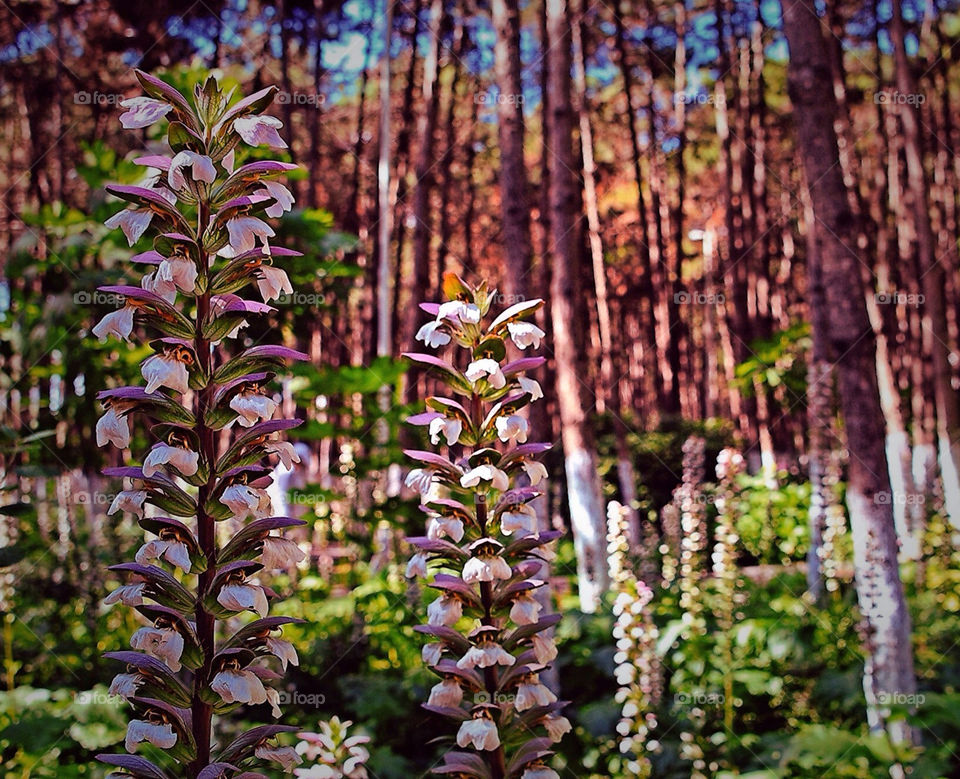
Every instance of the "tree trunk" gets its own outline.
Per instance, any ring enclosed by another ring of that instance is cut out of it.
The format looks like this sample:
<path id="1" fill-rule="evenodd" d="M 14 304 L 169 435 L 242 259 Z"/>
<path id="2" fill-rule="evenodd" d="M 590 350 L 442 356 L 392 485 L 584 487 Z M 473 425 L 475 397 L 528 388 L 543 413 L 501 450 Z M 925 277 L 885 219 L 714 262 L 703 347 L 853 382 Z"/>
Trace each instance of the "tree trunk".
<path id="1" fill-rule="evenodd" d="M 383 19 L 382 35 L 384 48 L 381 61 L 380 86 L 380 128 L 378 174 L 378 198 L 379 208 L 378 238 L 377 321 L 377 356 L 385 356 L 391 354 L 391 297 L 390 293 L 391 273 L 391 244 L 392 224 L 391 193 L 391 60 L 390 46 L 392 35 L 392 4 L 387 2 L 387 11 Z"/>
<path id="2" fill-rule="evenodd" d="M 897 564 L 897 551 L 884 442 L 883 418 L 877 383 L 874 340 L 867 313 L 859 258 L 850 247 L 856 246 L 856 225 L 840 170 L 838 142 L 834 128 L 837 106 L 833 95 L 828 55 L 813 0 L 784 5 L 783 19 L 790 52 L 788 87 L 815 219 L 816 254 L 813 259 L 824 288 L 826 339 L 836 364 L 841 408 L 850 458 L 847 497 L 854 547 L 855 581 L 865 632 L 864 687 L 869 725 L 873 731 L 885 730 L 895 743 L 912 741 L 910 729 L 902 720 L 888 721 L 886 703 L 916 693 L 911 644 L 911 626 Z"/>
<path id="3" fill-rule="evenodd" d="M 580 361 L 575 342 L 575 287 L 580 261 L 577 165 L 573 147 L 573 112 L 570 102 L 571 40 L 565 0 L 547 0 L 547 20 L 549 47 L 550 153 L 551 184 L 550 189 L 551 227 L 553 242 L 553 274 L 551 282 L 551 301 L 556 378 L 556 390 L 561 421 L 569 509 L 577 556 L 578 580 L 581 608 L 588 613 L 595 612 L 608 583 L 605 547 L 605 515 L 597 467 L 597 456 L 583 399 Z"/>

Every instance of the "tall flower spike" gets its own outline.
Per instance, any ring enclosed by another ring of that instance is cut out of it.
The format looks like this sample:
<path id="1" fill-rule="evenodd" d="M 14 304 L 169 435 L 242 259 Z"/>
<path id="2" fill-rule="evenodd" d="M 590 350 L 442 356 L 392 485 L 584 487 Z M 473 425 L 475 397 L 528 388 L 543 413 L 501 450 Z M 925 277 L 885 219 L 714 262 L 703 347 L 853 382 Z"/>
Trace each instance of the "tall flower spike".
<path id="1" fill-rule="evenodd" d="M 130 446 L 132 420 L 145 416 L 157 441 L 141 456 L 142 466 L 108 469 L 104 473 L 128 480 L 109 511 L 133 513 L 150 536 L 131 562 L 113 568 L 130 579 L 106 599 L 135 608 L 148 622 L 129 639 L 133 650 L 106 654 L 126 666 L 110 687 L 134 706 L 125 741 L 129 753 L 145 742 L 159 748 L 150 753 L 170 765 L 159 766 L 141 755 L 99 755 L 126 776 L 237 777 L 277 763 L 287 771 L 301 759 L 292 747 L 276 744 L 275 735 L 296 729 L 278 725 L 259 726 L 232 741 L 213 736 L 213 718 L 245 704 L 277 703 L 280 694 L 266 682 L 279 676 L 264 663 L 281 668 L 299 662 L 293 646 L 279 636 L 284 625 L 300 620 L 268 615 L 270 593 L 255 578 L 261 569 L 296 563 L 304 556 L 292 541 L 279 534 L 302 521 L 269 515 L 269 467 L 279 459 L 292 460 L 289 445 L 275 437 L 299 422 L 272 419 L 277 406 L 266 386 L 286 361 L 307 356 L 279 345 L 245 348 L 232 340 L 248 318 L 271 312 L 271 307 L 238 296 L 262 283 L 259 267 L 265 255 L 271 263 L 296 253 L 257 244 L 274 233 L 260 216 L 290 207 L 289 193 L 272 179 L 294 166 L 278 162 L 255 162 L 231 174 L 233 151 L 240 141 L 276 145 L 278 121 L 261 115 L 273 99 L 275 87 L 230 105 L 213 77 L 196 88 L 192 102 L 158 78 L 136 72 L 146 96 L 126 101 L 121 123 L 131 129 L 166 120 L 169 155 L 140 158 L 139 163 L 166 172 L 157 188 L 108 186 L 127 206 L 107 224 L 122 228 L 132 244 L 153 229 L 152 269 L 139 286 L 106 287 L 102 290 L 124 297 L 124 307 L 104 318 L 94 334 L 128 339 L 144 327 L 154 353 L 141 365 L 146 387 L 124 387 L 99 393 L 106 411 L 97 425 L 98 445 Z M 225 619 L 250 611 L 252 622 L 230 636 Z M 275 279 L 284 272 L 270 265 Z"/>
<path id="2" fill-rule="evenodd" d="M 537 578 L 548 544 L 561 533 L 540 531 L 529 503 L 541 494 L 546 470 L 536 460 L 550 445 L 527 441 L 532 432 L 518 410 L 542 396 L 538 383 L 524 374 L 545 362 L 541 356 L 507 360 L 507 349 L 528 350 L 538 347 L 544 333 L 526 321 L 543 303 L 539 300 L 518 303 L 487 322 L 495 292 L 482 283 L 474 289 L 453 273 L 444 278 L 444 302 L 420 304 L 432 318 L 416 335 L 430 348 L 452 345 L 469 351 L 464 372 L 432 354 L 410 353 L 403 355 L 438 378 L 458 398 L 437 396 L 426 398 L 427 411 L 410 418 L 409 423 L 424 426 L 431 442 L 447 454 L 409 449 L 406 453 L 415 463 L 406 485 L 420 491 L 427 520 L 427 535 L 408 539 L 415 549 L 406 575 L 423 577 L 438 594 L 427 610 L 427 623 L 416 628 L 430 638 L 423 651 L 424 661 L 440 678 L 423 707 L 458 724 L 451 736 L 455 741 L 437 774 L 494 779 L 509 777 L 557 777 L 546 765 L 552 753 L 548 747 L 571 728 L 559 711 L 564 705 L 539 681 L 538 673 L 556 657 L 556 647 L 546 631 L 559 621 L 559 614 L 542 615 L 542 606 L 531 594 L 545 583 Z M 518 487 L 518 476 L 532 485 Z"/>

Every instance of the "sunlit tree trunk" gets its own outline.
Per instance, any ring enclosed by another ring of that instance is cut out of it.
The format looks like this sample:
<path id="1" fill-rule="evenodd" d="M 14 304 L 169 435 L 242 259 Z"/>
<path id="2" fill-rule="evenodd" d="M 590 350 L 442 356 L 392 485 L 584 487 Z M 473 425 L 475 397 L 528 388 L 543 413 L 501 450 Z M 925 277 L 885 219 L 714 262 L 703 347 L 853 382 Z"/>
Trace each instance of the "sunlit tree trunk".
<path id="1" fill-rule="evenodd" d="M 886 731 L 894 742 L 910 742 L 911 730 L 902 720 L 888 720 L 884 702 L 915 693 L 910 621 L 897 564 L 897 551 L 884 442 L 883 418 L 876 377 L 875 345 L 864 301 L 864 286 L 860 275 L 861 259 L 854 251 L 856 227 L 839 166 L 838 145 L 834 124 L 837 107 L 833 96 L 829 60 L 813 0 L 784 5 L 783 19 L 790 52 L 788 82 L 800 150 L 813 207 L 817 248 L 814 259 L 824 287 L 825 322 L 831 359 L 835 360 L 847 447 L 850 454 L 847 494 L 854 548 L 855 580 L 864 629 L 864 685 L 870 729 Z"/>

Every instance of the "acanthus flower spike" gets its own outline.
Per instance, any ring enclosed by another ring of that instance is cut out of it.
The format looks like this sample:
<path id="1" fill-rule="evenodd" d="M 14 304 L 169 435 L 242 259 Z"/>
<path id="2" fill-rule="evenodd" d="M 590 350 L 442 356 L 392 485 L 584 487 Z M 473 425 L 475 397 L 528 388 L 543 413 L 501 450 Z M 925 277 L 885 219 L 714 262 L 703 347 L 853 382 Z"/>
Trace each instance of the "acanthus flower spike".
<path id="1" fill-rule="evenodd" d="M 542 396 L 540 385 L 526 374 L 543 363 L 542 357 L 507 359 L 507 349 L 537 349 L 545 333 L 526 321 L 543 303 L 532 300 L 510 307 L 485 325 L 495 293 L 483 284 L 473 288 L 454 274 L 446 274 L 443 287 L 445 301 L 420 305 L 431 318 L 416 335 L 431 349 L 450 345 L 469 350 L 464 361 L 416 353 L 405 355 L 448 386 L 460 401 L 438 396 L 426 398 L 427 410 L 407 420 L 422 427 L 431 443 L 448 454 L 410 449 L 405 453 L 417 463 L 408 473 L 405 485 L 419 492 L 427 523 L 427 536 L 407 539 L 414 548 L 406 576 L 423 578 L 440 593 L 427 608 L 426 623 L 416 629 L 429 638 L 422 651 L 423 662 L 440 677 L 423 707 L 458 724 L 452 735 L 455 746 L 435 773 L 495 778 L 555 776 L 547 766 L 552 753 L 546 746 L 560 738 L 570 725 L 559 713 L 563 705 L 537 675 L 556 658 L 557 649 L 547 631 L 560 620 L 558 615 L 542 615 L 544 605 L 530 594 L 545 583 L 536 577 L 559 532 L 540 529 L 530 503 L 543 488 L 518 486 L 514 480 L 526 476 L 532 485 L 542 485 L 547 470 L 536 460 L 550 445 L 529 442 L 529 421 L 517 411 Z M 436 563 L 445 571 L 429 576 Z M 455 366 L 468 365 L 462 374 Z"/>

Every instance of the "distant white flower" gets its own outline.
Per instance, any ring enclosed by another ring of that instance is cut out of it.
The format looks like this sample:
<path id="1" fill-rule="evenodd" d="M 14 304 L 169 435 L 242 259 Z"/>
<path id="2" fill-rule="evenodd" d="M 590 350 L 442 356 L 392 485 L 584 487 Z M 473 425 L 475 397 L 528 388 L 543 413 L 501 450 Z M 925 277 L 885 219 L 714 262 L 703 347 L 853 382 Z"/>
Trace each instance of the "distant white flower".
<path id="1" fill-rule="evenodd" d="M 543 393 L 540 384 L 536 380 L 523 376 L 518 376 L 518 382 L 522 391 L 530 395 L 531 402 L 535 401 L 543 397 Z"/>
<path id="2" fill-rule="evenodd" d="M 498 579 L 505 580 L 512 576 L 512 571 L 508 563 L 500 556 L 493 554 L 483 554 L 469 558 L 464 566 L 462 577 L 466 583 L 471 584 L 478 582 L 490 582 Z"/>
<path id="3" fill-rule="evenodd" d="M 530 323 L 522 322 L 510 322 L 507 326 L 510 336 L 517 347 L 523 350 L 532 345 L 536 348 L 540 348 L 541 340 L 545 335 L 544 331 L 535 325 Z"/>
<path id="4" fill-rule="evenodd" d="M 172 285 L 181 292 L 190 294 L 194 291 L 196 280 L 198 275 L 195 263 L 190 259 L 179 257 L 172 257 L 163 259 L 156 272 L 156 280 L 165 285 Z"/>
<path id="5" fill-rule="evenodd" d="M 116 675 L 112 681 L 108 691 L 108 695 L 113 695 L 125 698 L 129 698 L 137 695 L 138 688 L 145 680 L 142 674 L 136 673 L 122 673 Z"/>
<path id="6" fill-rule="evenodd" d="M 439 322 L 435 321 L 430 321 L 420 327 L 416 335 L 416 340 L 422 341 L 431 348 L 436 348 L 450 343 L 451 337 L 449 333 L 445 331 Z"/>
<path id="7" fill-rule="evenodd" d="M 150 209 L 125 209 L 110 217 L 104 222 L 105 226 L 111 229 L 115 229 L 119 227 L 127 238 L 129 246 L 133 246 L 149 226 L 155 213 Z"/>
<path id="8" fill-rule="evenodd" d="M 545 466 L 538 461 L 525 459 L 522 464 L 531 484 L 535 486 L 547 477 L 547 470 Z"/>
<path id="9" fill-rule="evenodd" d="M 253 390 L 239 393 L 232 398 L 229 404 L 230 408 L 239 414 L 237 420 L 242 427 L 250 428 L 259 422 L 271 419 L 278 407 L 278 403 L 268 396 Z"/>
<path id="10" fill-rule="evenodd" d="M 460 419 L 442 416 L 434 418 L 430 423 L 429 428 L 430 441 L 434 444 L 438 444 L 442 433 L 448 446 L 456 444 L 463 429 L 463 425 Z"/>
<path id="11" fill-rule="evenodd" d="M 528 421 L 522 416 L 515 414 L 509 414 L 511 415 L 501 416 L 496 419 L 496 427 L 500 440 L 505 443 L 513 441 L 517 443 L 524 443 L 527 441 L 528 427 Z"/>
<path id="12" fill-rule="evenodd" d="M 490 358 L 481 358 L 470 363 L 465 371 L 465 375 L 468 380 L 474 383 L 481 379 L 485 378 L 492 388 L 498 389 L 502 388 L 506 385 L 506 380 L 497 361 Z"/>
<path id="13" fill-rule="evenodd" d="M 545 686 L 539 682 L 538 674 L 527 674 L 518 686 L 515 702 L 516 711 L 524 711 L 535 706 L 545 706 L 556 701 L 557 697 Z"/>
<path id="14" fill-rule="evenodd" d="M 177 538 L 164 539 L 160 538 L 148 542 L 141 547 L 136 554 L 136 562 L 143 564 L 150 564 L 154 561 L 162 559 L 180 568 L 185 573 L 189 573 L 192 567 L 188 546 Z"/>
<path id="15" fill-rule="evenodd" d="M 239 116 L 233 123 L 233 128 L 248 145 L 253 146 L 267 145 L 273 148 L 286 149 L 287 145 L 276 130 L 284 125 L 282 121 L 275 117 L 267 115 Z"/>
<path id="16" fill-rule="evenodd" d="M 445 320 L 450 320 L 459 322 L 477 324 L 480 319 L 480 311 L 478 306 L 472 303 L 468 303 L 457 300 L 444 302 L 440 304 L 436 320 L 438 322 Z"/>
<path id="17" fill-rule="evenodd" d="M 440 682 L 433 686 L 430 692 L 427 704 L 433 706 L 437 706 L 454 708 L 459 706 L 463 699 L 463 689 L 455 678 L 445 678 Z"/>
<path id="18" fill-rule="evenodd" d="M 276 202 L 267 208 L 265 212 L 270 218 L 278 218 L 282 216 L 284 212 L 290 211 L 294 202 L 294 198 L 291 192 L 286 186 L 279 182 L 271 180 L 264 180 L 261 182 L 263 189 L 257 191 L 253 194 L 261 195 L 265 195 L 273 198 Z"/>
<path id="19" fill-rule="evenodd" d="M 189 373 L 185 364 L 172 354 L 157 354 L 150 357 L 142 364 L 141 373 L 146 382 L 145 392 L 151 394 L 161 387 L 166 387 L 185 394 L 189 389 Z"/>
<path id="20" fill-rule="evenodd" d="M 145 586 L 145 582 L 137 582 L 120 586 L 107 595 L 103 602 L 106 605 L 111 605 L 119 602 L 127 606 L 134 607 L 142 605 Z"/>
<path id="21" fill-rule="evenodd" d="M 279 298 L 284 294 L 293 295 L 293 289 L 287 274 L 283 269 L 268 265 L 261 265 L 258 270 L 257 285 L 264 302 Z"/>
<path id="22" fill-rule="evenodd" d="M 428 495 L 432 487 L 434 472 L 430 469 L 415 468 L 408 473 L 405 479 L 405 484 L 408 488 L 418 490 L 422 496 Z"/>
<path id="23" fill-rule="evenodd" d="M 179 632 L 170 627 L 161 627 L 149 626 L 138 629 L 131 637 L 130 644 L 132 648 L 146 653 L 163 661 L 172 671 L 177 672 L 181 669 L 180 659 L 184 646 L 184 638 Z"/>
<path id="24" fill-rule="evenodd" d="M 432 667 L 439 663 L 444 649 L 444 644 L 439 642 L 425 644 L 422 648 L 421 653 L 422 661 L 428 666 Z"/>
<path id="25" fill-rule="evenodd" d="M 227 246 L 219 250 L 219 255 L 226 257 L 233 257 L 256 248 L 258 237 L 262 244 L 266 244 L 268 239 L 276 234 L 266 222 L 257 217 L 251 216 L 239 216 L 228 220 L 227 227 L 229 239 Z"/>
<path id="26" fill-rule="evenodd" d="M 124 129 L 140 129 L 153 124 L 162 118 L 174 107 L 164 101 L 144 96 L 138 96 L 121 101 L 120 106 L 127 109 L 118 119 Z"/>
<path id="27" fill-rule="evenodd" d="M 558 653 L 554 640 L 545 636 L 541 633 L 536 633 L 531 638 L 532 647 L 538 663 L 542 665 L 546 665 L 556 659 Z"/>
<path id="28" fill-rule="evenodd" d="M 476 486 L 482 481 L 490 481 L 493 488 L 500 490 L 505 490 L 509 489 L 509 478 L 505 472 L 488 463 L 484 463 L 468 471 L 461 477 L 460 482 L 461 486 L 466 488 Z"/>
<path id="29" fill-rule="evenodd" d="M 101 320 L 92 330 L 93 334 L 102 342 L 106 341 L 107 335 L 113 335 L 119 339 L 128 341 L 133 328 L 134 320 L 134 307 L 126 305 L 105 315 Z"/>
<path id="30" fill-rule="evenodd" d="M 296 565 L 307 556 L 294 541 L 290 539 L 268 535 L 264 540 L 261 561 L 265 569 L 272 570 L 289 568 Z"/>
<path id="31" fill-rule="evenodd" d="M 287 441 L 267 441 L 264 445 L 264 450 L 269 454 L 277 454 L 281 463 L 286 470 L 291 470 L 294 463 L 301 463 L 301 458 L 291 443 Z"/>
<path id="32" fill-rule="evenodd" d="M 464 533 L 464 528 L 463 521 L 455 517 L 436 516 L 429 522 L 428 529 L 428 535 L 429 539 L 438 540 L 448 536 L 453 541 L 458 543 L 462 540 Z"/>
<path id="33" fill-rule="evenodd" d="M 560 741 L 565 733 L 570 732 L 572 728 L 571 724 L 566 717 L 555 715 L 543 718 L 542 722 L 551 740 L 555 743 Z"/>
<path id="34" fill-rule="evenodd" d="M 279 691 L 271 687 L 266 687 L 267 702 L 271 705 L 271 713 L 274 718 L 280 718 L 282 714 L 279 704 L 280 702 L 280 696 Z"/>
<path id="35" fill-rule="evenodd" d="M 199 462 L 199 453 L 185 448 L 163 444 L 157 444 L 149 452 L 143 463 L 143 473 L 145 477 L 151 477 L 160 470 L 160 466 L 169 465 L 173 467 L 183 476 L 192 476 L 197 473 Z"/>
<path id="36" fill-rule="evenodd" d="M 262 743 L 255 748 L 255 756 L 265 760 L 269 760 L 280 764 L 285 772 L 289 773 L 297 765 L 301 764 L 303 760 L 293 747 L 289 746 L 274 746 L 264 743 Z"/>
<path id="37" fill-rule="evenodd" d="M 535 761 L 527 765 L 520 779 L 560 779 L 559 773 L 547 767 L 540 761 Z"/>
<path id="38" fill-rule="evenodd" d="M 140 743 L 145 741 L 161 749 L 170 749 L 177 743 L 177 735 L 173 730 L 172 725 L 168 723 L 155 723 L 143 720 L 135 719 L 129 722 L 126 734 L 125 745 L 127 752 L 132 753 L 136 752 Z"/>
<path id="39" fill-rule="evenodd" d="M 270 516 L 272 508 L 268 493 L 264 489 L 238 483 L 227 486 L 219 500 L 232 511 L 235 518 L 241 521 L 245 520 L 249 517 L 260 518 Z"/>
<path id="40" fill-rule="evenodd" d="M 132 513 L 141 518 L 143 517 L 143 506 L 147 497 L 147 492 L 144 490 L 124 490 L 117 494 L 112 502 L 106 514 L 111 515 L 119 511 Z"/>
<path id="41" fill-rule="evenodd" d="M 427 559 L 424 553 L 418 552 L 411 557 L 406 568 L 405 574 L 405 578 L 426 577 L 427 573 Z"/>
<path id="42" fill-rule="evenodd" d="M 286 671 L 288 664 L 295 666 L 299 666 L 299 658 L 295 648 L 291 642 L 279 638 L 267 637 L 265 640 L 265 646 L 268 651 L 275 656 L 280 659 L 284 671 Z"/>
<path id="43" fill-rule="evenodd" d="M 519 536 L 524 537 L 538 534 L 538 520 L 535 510 L 527 504 L 521 504 L 502 512 L 500 517 L 501 525 L 501 532 L 505 535 L 509 535 L 519 531 Z"/>
<path id="44" fill-rule="evenodd" d="M 457 734 L 457 744 L 461 747 L 472 745 L 476 750 L 488 751 L 497 749 L 501 744 L 495 723 L 487 717 L 480 717 L 467 720 L 462 723 Z"/>
<path id="45" fill-rule="evenodd" d="M 531 591 L 525 590 L 520 593 L 514 600 L 510 612 L 510 619 L 518 625 L 524 625 L 535 624 L 539 619 L 539 614 L 542 609 L 542 605 L 531 595 Z"/>
<path id="46" fill-rule="evenodd" d="M 233 148 L 221 159 L 221 164 L 226 172 L 231 173 L 234 171 L 235 163 L 235 156 L 236 152 Z"/>
<path id="47" fill-rule="evenodd" d="M 256 674 L 244 669 L 228 669 L 222 670 L 215 675 L 210 685 L 211 689 L 219 694 L 226 703 L 234 703 L 261 704 L 267 701 L 266 691 L 262 682 Z"/>
<path id="48" fill-rule="evenodd" d="M 195 181 L 201 181 L 212 184 L 216 179 L 216 172 L 212 160 L 209 156 L 200 154 L 187 150 L 183 150 L 176 154 L 171 161 L 167 177 L 170 187 L 176 190 L 184 188 L 186 181 L 182 171 L 186 168 L 191 168 L 191 178 Z"/>
<path id="49" fill-rule="evenodd" d="M 157 270 L 144 275 L 141 280 L 141 288 L 158 296 L 171 305 L 175 303 L 177 294 L 177 287 L 172 279 L 167 279 L 159 278 L 159 267 Z"/>
<path id="50" fill-rule="evenodd" d="M 120 416 L 117 409 L 111 405 L 106 410 L 104 414 L 97 422 L 96 429 L 97 445 L 102 447 L 108 442 L 121 449 L 127 448 L 130 443 L 130 433 L 129 422 L 126 416 Z"/>
<path id="51" fill-rule="evenodd" d="M 428 624 L 434 626 L 442 626 L 451 627 L 459 621 L 463 614 L 463 604 L 458 596 L 445 593 L 428 605 Z"/>
<path id="52" fill-rule="evenodd" d="M 226 609 L 237 612 L 248 610 L 256 613 L 261 617 L 265 617 L 269 609 L 268 601 L 263 588 L 256 584 L 244 581 L 239 583 L 227 584 L 222 587 L 217 597 L 217 602 Z"/>

